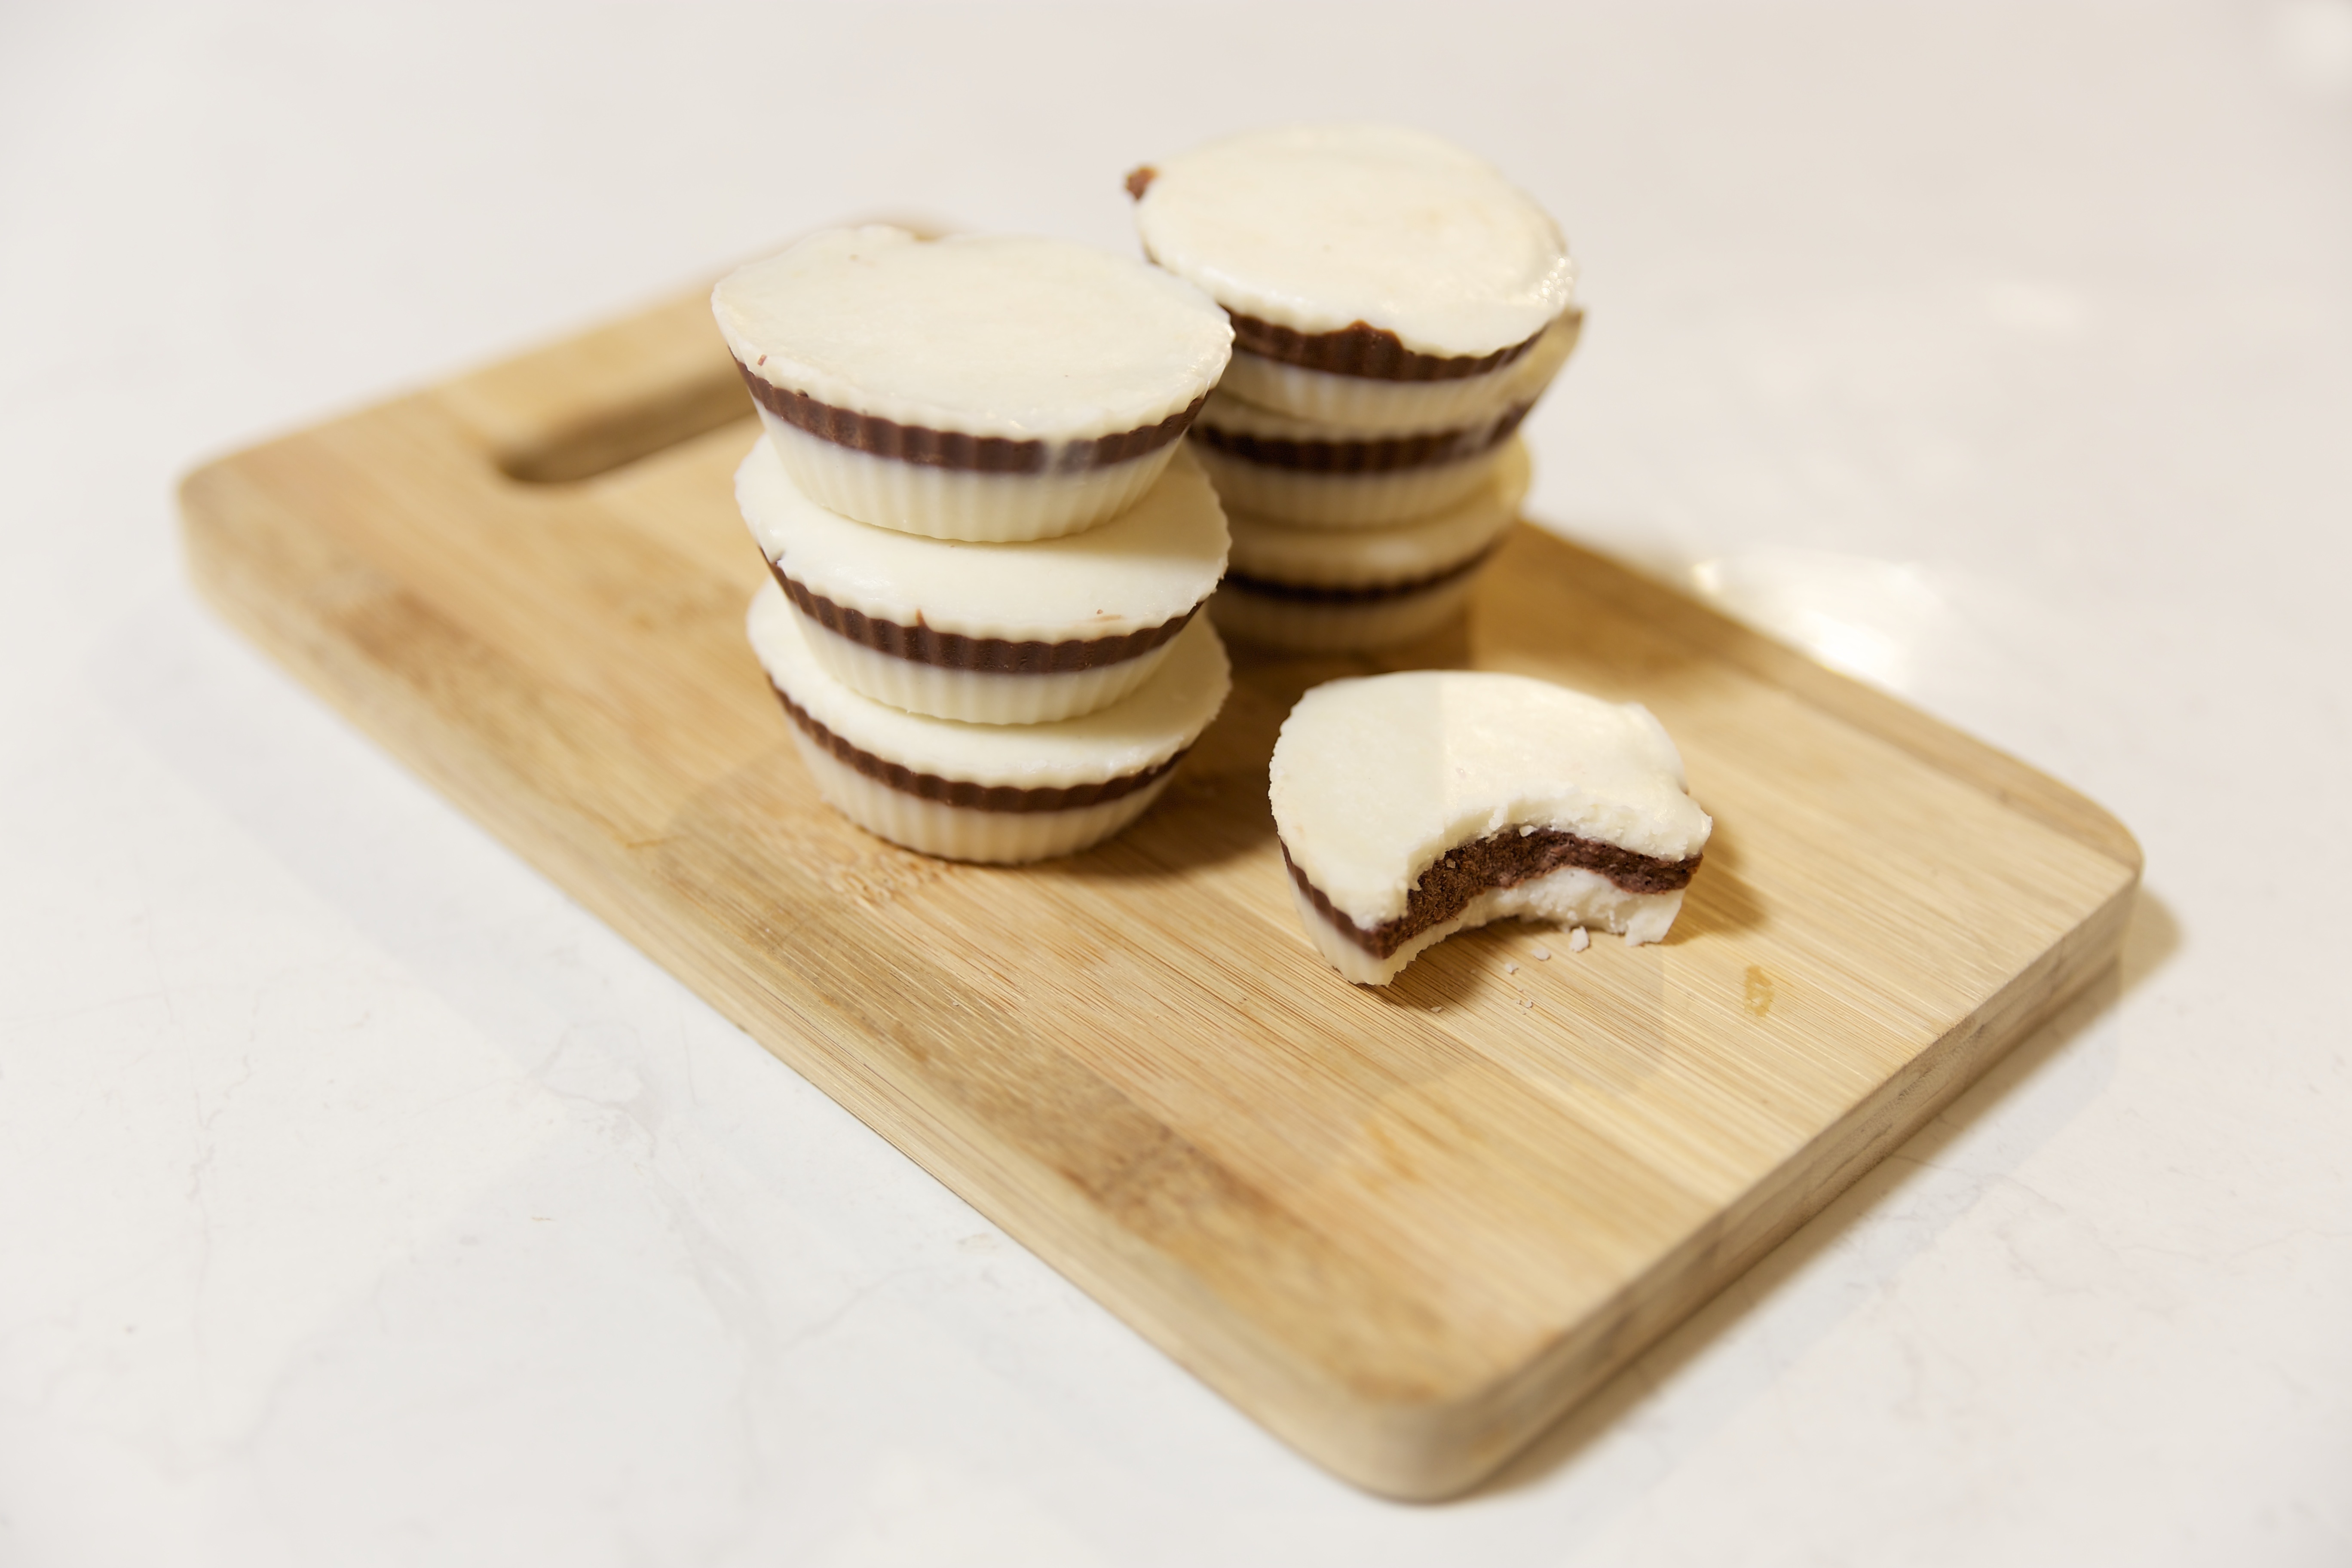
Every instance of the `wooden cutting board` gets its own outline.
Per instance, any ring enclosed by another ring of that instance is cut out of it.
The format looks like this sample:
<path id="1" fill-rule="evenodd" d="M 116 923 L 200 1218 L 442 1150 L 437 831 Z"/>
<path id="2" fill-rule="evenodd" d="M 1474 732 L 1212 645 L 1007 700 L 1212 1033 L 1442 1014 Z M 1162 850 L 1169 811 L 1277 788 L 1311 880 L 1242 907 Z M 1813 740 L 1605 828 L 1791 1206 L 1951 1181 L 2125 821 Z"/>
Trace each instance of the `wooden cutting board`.
<path id="1" fill-rule="evenodd" d="M 1471 1486 L 1826 1203 L 2114 959 L 2141 859 L 2113 817 L 2039 773 L 1590 553 L 1521 524 L 1457 632 L 1382 659 L 1237 659 L 1234 697 L 1161 802 L 1125 837 L 1084 856 L 1023 870 L 951 866 L 869 838 L 818 802 L 740 629 L 763 565 L 733 507 L 730 477 L 755 430 L 701 296 L 224 459 L 189 477 L 182 493 L 191 570 L 217 609 L 370 732 L 790 1064 L 1254 1417 L 1339 1475 L 1381 1493 L 1428 1500 Z M 1299 933 L 1265 800 L 1276 727 L 1301 690 L 1332 676 L 1435 662 L 1520 671 L 1651 705 L 1676 738 L 1717 830 L 1670 941 L 1637 950 L 1510 925 L 1454 939 L 1379 992 L 1341 984 Z"/>

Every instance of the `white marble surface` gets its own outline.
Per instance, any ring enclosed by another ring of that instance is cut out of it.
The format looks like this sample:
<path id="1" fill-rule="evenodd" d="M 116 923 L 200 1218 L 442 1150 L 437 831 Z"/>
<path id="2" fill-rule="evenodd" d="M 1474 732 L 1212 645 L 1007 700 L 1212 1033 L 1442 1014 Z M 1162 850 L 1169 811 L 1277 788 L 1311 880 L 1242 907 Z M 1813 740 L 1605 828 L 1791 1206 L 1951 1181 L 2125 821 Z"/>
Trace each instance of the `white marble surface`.
<path id="1" fill-rule="evenodd" d="M 2352 533 L 2352 3 L 2221 5 L 750 6 L 11 6 L 0 11 L 0 1563 L 2339 1563 L 2352 1559 L 2352 1081 L 2345 1023 L 2347 533 Z M 1124 245 L 1128 164 L 1237 124 L 1396 107 L 1498 159 L 1562 217 L 1583 263 L 1591 331 L 1533 429 L 1538 516 L 1716 595 L 2074 784 L 2121 814 L 2148 850 L 2147 896 L 2117 983 L 2039 1038 L 1488 1491 L 1444 1509 L 1385 1505 L 1336 1484 L 1256 1430 L 602 928 L 211 620 L 184 583 L 168 487 L 197 458 L 611 313 L 828 218 L 888 209 Z"/>

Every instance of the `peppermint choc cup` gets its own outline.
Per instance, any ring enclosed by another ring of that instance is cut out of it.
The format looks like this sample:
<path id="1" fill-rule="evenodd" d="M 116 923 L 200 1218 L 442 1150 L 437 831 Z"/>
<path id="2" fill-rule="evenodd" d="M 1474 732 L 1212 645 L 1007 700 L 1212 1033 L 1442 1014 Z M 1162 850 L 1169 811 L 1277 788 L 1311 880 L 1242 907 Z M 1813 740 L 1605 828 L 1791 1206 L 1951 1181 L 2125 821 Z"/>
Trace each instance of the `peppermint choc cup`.
<path id="1" fill-rule="evenodd" d="M 1506 406 L 1512 370 L 1569 316 L 1574 273 L 1563 238 L 1543 209 L 1480 159 L 1439 139 L 1399 127 L 1347 124 L 1283 128 L 1235 136 L 1135 171 L 1128 180 L 1146 254 L 1209 293 L 1230 315 L 1237 336 L 1226 391 L 1268 409 L 1373 431 L 1430 430 L 1478 422 Z"/>
<path id="2" fill-rule="evenodd" d="M 932 241 L 879 226 L 823 232 L 720 281 L 712 309 L 781 462 L 812 500 L 859 521 L 933 538 L 1003 542 L 1056 537 L 1094 526 L 1132 505 L 1156 480 L 1230 355 L 1231 326 L 1199 290 L 1150 266 L 1057 240 L 973 236 Z"/>
<path id="3" fill-rule="evenodd" d="M 1197 617 L 1176 637 L 1161 668 L 1122 701 L 1082 717 L 1055 722 L 1012 726 L 973 724 L 909 713 L 865 697 L 834 679 L 808 647 L 807 622 L 771 584 L 753 599 L 747 624 L 750 640 L 782 707 L 801 757 L 822 797 L 858 826 L 903 847 L 951 859 L 1007 864 L 1037 860 L 1088 848 L 1128 826 L 1157 799 L 1181 759 L 1221 708 L 1231 683 L 1225 652 L 1207 619 Z"/>
<path id="4" fill-rule="evenodd" d="M 1433 632 L 1461 613 L 1483 567 L 1514 520 L 1531 470 L 1523 443 L 1515 437 L 1506 443 L 1495 466 L 1472 494 L 1433 516 L 1383 528 L 1339 530 L 1305 527 L 1235 510 L 1227 513 L 1234 543 L 1229 571 L 1209 610 L 1219 629 L 1237 641 L 1292 653 L 1361 651 L 1403 642 Z"/>
<path id="5" fill-rule="evenodd" d="M 1525 362 L 1504 406 L 1472 423 L 1443 428 L 1389 433 L 1298 418 L 1248 404 L 1223 386 L 1205 403 L 1188 440 L 1229 507 L 1306 527 L 1351 528 L 1386 526 L 1442 511 L 1475 492 L 1501 462 L 1505 447 L 1564 358 L 1572 337 Z"/>
<path id="6" fill-rule="evenodd" d="M 1217 496 L 1192 455 L 1179 447 L 1158 481 L 1139 502 L 1094 530 L 1056 539 L 1009 544 L 941 541 L 866 526 L 815 504 L 802 493 L 764 440 L 746 457 L 736 476 L 738 503 L 780 587 L 803 619 L 808 648 L 833 677 L 862 695 L 915 713 L 980 723 L 1030 724 L 1076 717 L 1118 701 L 1150 678 L 1215 586 L 1225 564 L 1229 537 Z"/>

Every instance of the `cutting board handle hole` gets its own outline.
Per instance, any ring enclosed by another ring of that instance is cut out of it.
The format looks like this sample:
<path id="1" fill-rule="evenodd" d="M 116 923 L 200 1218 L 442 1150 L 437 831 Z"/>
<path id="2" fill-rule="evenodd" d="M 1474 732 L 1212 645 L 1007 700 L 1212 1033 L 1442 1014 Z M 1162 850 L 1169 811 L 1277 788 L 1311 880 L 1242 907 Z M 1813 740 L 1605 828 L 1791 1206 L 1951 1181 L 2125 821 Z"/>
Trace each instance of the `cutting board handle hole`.
<path id="1" fill-rule="evenodd" d="M 515 434 L 491 447 L 491 458 L 499 471 L 512 480 L 535 485 L 576 483 L 604 476 L 739 421 L 750 421 L 754 411 L 730 361 L 721 373 L 661 389 L 652 396 L 581 411 L 575 418 Z"/>

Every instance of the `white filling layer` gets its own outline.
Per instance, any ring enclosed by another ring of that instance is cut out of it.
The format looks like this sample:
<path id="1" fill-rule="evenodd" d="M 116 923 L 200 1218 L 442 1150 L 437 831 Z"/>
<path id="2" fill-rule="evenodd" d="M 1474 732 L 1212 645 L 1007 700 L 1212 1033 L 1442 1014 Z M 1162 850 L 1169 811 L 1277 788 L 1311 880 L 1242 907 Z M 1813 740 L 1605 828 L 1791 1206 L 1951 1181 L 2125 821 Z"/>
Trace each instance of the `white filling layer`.
<path id="1" fill-rule="evenodd" d="M 842 607 L 904 626 L 985 638 L 1055 643 L 1123 636 L 1158 626 L 1186 613 L 1208 596 L 1224 570 L 1229 541 L 1224 517 L 1210 481 L 1193 458 L 1178 445 L 1160 479 L 1139 501 L 1099 527 L 1055 539 L 1011 544 L 944 541 L 866 525 L 816 502 L 795 485 L 770 442 L 762 440 L 747 456 L 735 475 L 738 504 L 762 552 L 795 582 Z"/>
<path id="2" fill-rule="evenodd" d="M 1385 985 L 1425 950 L 1456 932 L 1507 918 L 1528 918 L 1566 926 L 1593 926 L 1622 934 L 1628 946 L 1663 941 L 1678 914 L 1685 891 L 1647 894 L 1627 893 L 1596 873 L 1579 868 L 1567 868 L 1508 889 L 1492 889 L 1474 899 L 1457 918 L 1435 925 L 1409 940 L 1384 960 L 1359 946 L 1325 918 L 1292 879 L 1291 894 L 1311 943 L 1345 978 L 1359 984 Z"/>
<path id="3" fill-rule="evenodd" d="M 1231 310 L 1312 334 L 1338 331 L 1360 321 L 1395 332 L 1409 350 L 1444 357 L 1480 356 L 1527 340 L 1567 306 L 1574 277 L 1564 239 L 1544 211 L 1482 160 L 1427 133 L 1390 126 L 1331 125 L 1276 129 L 1236 135 L 1162 162 L 1138 205 L 1137 220 L 1146 250 L 1158 263 L 1196 284 Z"/>
<path id="4" fill-rule="evenodd" d="M 1270 800 L 1278 833 L 1300 870 L 1349 919 L 1367 928 L 1401 916 L 1423 871 L 1453 847 L 1516 827 L 1553 829 L 1666 860 L 1685 860 L 1703 849 L 1713 823 L 1687 795 L 1681 758 L 1656 718 L 1638 703 L 1613 704 L 1538 679 L 1499 673 L 1435 670 L 1331 681 L 1302 696 L 1283 725 L 1270 764 Z"/>
<path id="5" fill-rule="evenodd" d="M 793 732 L 801 757 L 824 800 L 866 831 L 904 847 L 950 859 L 982 863 L 1018 864 L 1076 853 L 1108 839 L 1139 817 L 1164 790 L 1172 773 L 1130 795 L 1097 805 L 1057 811 L 1017 813 L 991 812 L 925 800 L 867 778 L 833 757 L 795 727 Z"/>
<path id="6" fill-rule="evenodd" d="M 1517 361 L 1485 374 L 1449 381 L 1414 382 L 1391 381 L 1305 369 L 1246 352 L 1235 352 L 1220 384 L 1220 393 L 1268 411 L 1357 434 L 1402 434 L 1470 426 L 1489 420 L 1510 406 L 1536 402 L 1563 366 L 1581 335 L 1582 311 L 1572 309 L 1549 327 L 1543 339 Z"/>
<path id="7" fill-rule="evenodd" d="M 1234 574 L 1275 583 L 1340 589 L 1410 583 L 1436 574 L 1481 554 L 1511 525 L 1530 482 L 1531 466 L 1524 444 L 1516 437 L 1500 447 L 1482 483 L 1436 515 L 1383 527 L 1342 529 L 1299 525 L 1234 509 L 1228 519 L 1232 540 L 1230 568 Z"/>
<path id="8" fill-rule="evenodd" d="M 809 649 L 830 675 L 857 693 L 909 712 L 979 724 L 1020 725 L 1051 722 L 1089 713 L 1120 700 L 1147 680 L 1168 657 L 1172 640 L 1135 658 L 1092 669 L 1036 674 L 987 672 L 944 668 L 879 652 L 837 635 L 803 616 L 801 625 Z"/>
<path id="9" fill-rule="evenodd" d="M 1237 641 L 1284 652 L 1357 652 L 1392 646 L 1433 633 L 1462 613 L 1479 574 L 1475 571 L 1426 589 L 1359 603 L 1322 603 L 1283 598 L 1254 592 L 1230 581 L 1211 599 L 1208 613 L 1221 632 Z"/>
<path id="10" fill-rule="evenodd" d="M 1218 381 L 1231 346 L 1231 326 L 1213 302 L 1191 285 L 1150 265 L 1060 240 L 979 235 L 926 242 L 891 226 L 826 230 L 729 276 L 713 290 L 713 313 L 732 353 L 752 374 L 834 406 L 924 428 L 1059 443 L 1150 426 L 1189 405 Z"/>
<path id="11" fill-rule="evenodd" d="M 864 696 L 832 675 L 810 648 L 812 628 L 772 582 L 753 597 L 746 626 L 753 650 L 772 682 L 820 723 L 850 745 L 885 761 L 946 780 L 1032 789 L 1096 784 L 1153 768 L 1191 745 L 1221 708 L 1230 685 L 1227 658 L 1206 616 L 1197 616 L 1170 645 L 1159 669 L 1124 700 L 1092 713 L 1058 721 L 1013 725 L 965 722 L 902 710 Z"/>
<path id="12" fill-rule="evenodd" d="M 1158 481 L 1183 444 L 1176 441 L 1127 462 L 1068 473 L 1008 474 L 942 468 L 875 456 L 809 435 L 761 408 L 759 413 L 772 447 L 797 488 L 814 503 L 866 524 L 934 539 L 1003 544 L 1059 538 L 1094 527 L 1137 503 Z"/>

